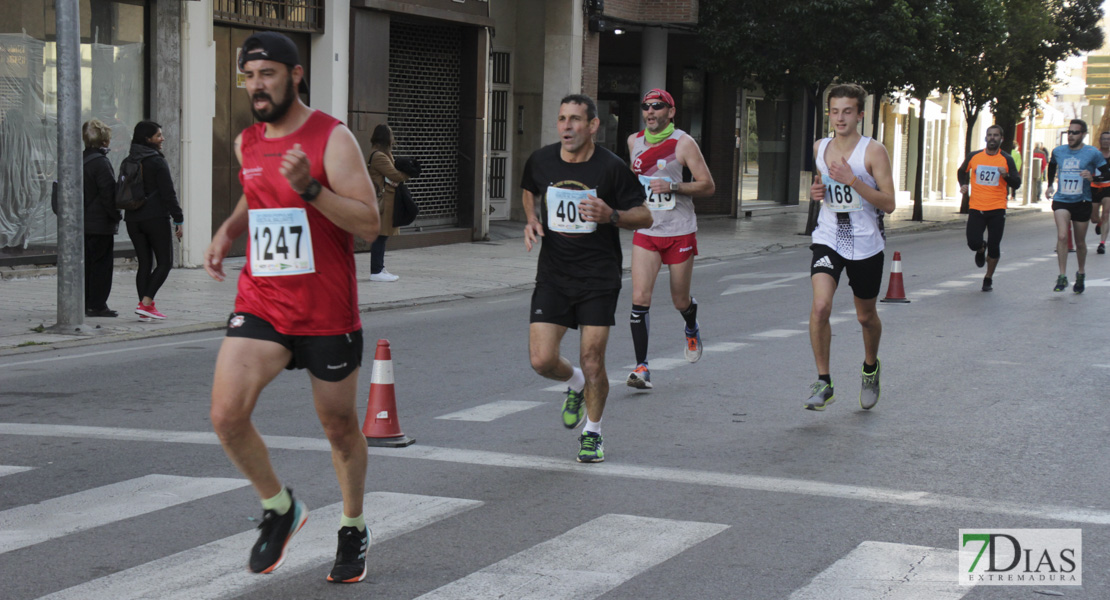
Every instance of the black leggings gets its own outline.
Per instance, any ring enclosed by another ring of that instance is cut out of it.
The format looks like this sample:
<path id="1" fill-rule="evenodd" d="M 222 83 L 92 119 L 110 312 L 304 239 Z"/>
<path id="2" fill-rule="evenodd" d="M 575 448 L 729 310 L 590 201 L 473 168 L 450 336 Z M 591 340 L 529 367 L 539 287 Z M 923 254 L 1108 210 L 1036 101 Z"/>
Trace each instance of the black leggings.
<path id="1" fill-rule="evenodd" d="M 127 223 L 127 230 L 135 250 L 138 263 L 136 286 L 140 302 L 143 297 L 154 297 L 167 278 L 172 266 L 173 242 L 173 230 L 167 218 L 158 218 Z"/>
<path id="2" fill-rule="evenodd" d="M 970 249 L 974 251 L 980 250 L 984 243 L 984 230 L 987 234 L 987 255 L 993 259 L 998 259 L 1000 255 L 1000 242 L 1003 236 L 1005 221 L 1005 209 L 999 209 L 987 211 L 982 211 L 970 209 L 966 230 L 967 242 Z"/>

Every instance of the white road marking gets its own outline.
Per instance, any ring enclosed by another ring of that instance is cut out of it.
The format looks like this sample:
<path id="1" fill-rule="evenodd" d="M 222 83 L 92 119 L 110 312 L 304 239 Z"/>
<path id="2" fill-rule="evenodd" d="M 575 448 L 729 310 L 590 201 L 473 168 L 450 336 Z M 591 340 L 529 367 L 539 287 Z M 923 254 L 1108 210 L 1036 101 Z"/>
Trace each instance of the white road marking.
<path id="1" fill-rule="evenodd" d="M 719 295 L 723 296 L 754 291 L 761 291 L 779 288 L 792 287 L 791 282 L 809 276 L 809 273 L 779 274 L 749 273 L 741 273 L 722 277 L 717 281 L 721 282 L 740 279 L 752 279 L 773 278 L 774 280 L 763 283 L 743 284 L 734 284 Z"/>
<path id="2" fill-rule="evenodd" d="M 31 470 L 33 469 L 32 467 L 12 466 L 4 465 L 0 465 L 0 476 L 10 475 Z"/>
<path id="3" fill-rule="evenodd" d="M 115 349 L 64 356 L 37 359 L 15 362 L 4 364 L 0 364 L 0 369 L 29 364 L 36 364 L 88 357 L 114 354 L 127 352 L 131 352 L 141 355 L 143 351 L 148 349 L 181 345 L 202 343 L 220 340 L 223 340 L 225 336 L 206 338 L 197 340 L 181 341 L 146 345 L 138 347 L 119 348 Z"/>
<path id="4" fill-rule="evenodd" d="M 926 290 L 917 290 L 912 294 L 916 297 L 931 297 L 941 295 L 945 293 L 950 290 L 924 289 Z"/>
<path id="5" fill-rule="evenodd" d="M 842 323 L 856 320 L 855 318 L 843 316 L 830 316 L 829 321 L 830 325 L 834 325 Z M 797 322 L 801 325 L 809 325 L 809 321 L 807 320 Z M 854 315 L 854 311 L 851 313 Z"/>
<path id="6" fill-rule="evenodd" d="M 437 419 L 463 421 L 486 422 L 492 421 L 502 417 L 543 405 L 545 402 L 527 401 L 517 401 L 503 400 L 489 403 L 460 411 L 454 412 L 436 417 Z"/>
<path id="7" fill-rule="evenodd" d="M 959 568 L 957 551 L 920 546 L 870 541 L 865 541 L 813 579 L 809 585 L 794 592 L 788 600 L 831 600 L 867 598 L 881 598 L 885 600 L 958 600 L 972 590 L 974 586 L 960 586 L 956 577 Z"/>
<path id="8" fill-rule="evenodd" d="M 751 337 L 762 338 L 784 338 L 806 333 L 808 332 L 803 330 L 783 329 L 773 329 L 757 333 L 751 334 Z"/>
<path id="9" fill-rule="evenodd" d="M 494 300 L 490 300 L 485 303 L 490 304 L 491 304 L 507 302 L 511 301 L 518 300 L 518 298 L 512 297 L 508 298 Z"/>
<path id="10" fill-rule="evenodd" d="M 249 573 L 246 564 L 250 549 L 257 537 L 257 532 L 253 530 L 231 536 L 51 594 L 39 600 L 80 600 L 99 599 L 124 600 L 157 598 L 161 600 L 207 600 L 240 596 L 250 590 L 286 580 L 312 569 L 321 569 L 321 586 L 326 575 L 326 565 L 334 559 L 342 502 L 317 509 L 310 507 L 309 520 L 291 543 L 286 560 L 280 568 L 266 576 Z M 481 501 L 383 492 L 374 492 L 365 495 L 366 517 L 373 537 L 367 558 L 373 562 L 375 545 L 482 505 Z"/>
<path id="11" fill-rule="evenodd" d="M 704 346 L 703 352 L 731 352 L 743 347 L 750 345 L 750 344 L 743 342 L 722 342 Z"/>
<path id="12" fill-rule="evenodd" d="M 415 445 L 402 449 L 368 448 L 369 455 L 385 458 L 403 458 L 495 467 L 501 467 L 572 473 L 577 475 L 622 478 L 805 495 L 959 511 L 1102 525 L 1110 525 L 1110 510 L 1051 505 L 1039 505 L 912 491 L 766 476 L 661 467 L 625 465 L 608 462 L 588 468 L 563 458 L 438 447 L 425 445 Z M 16 423 L 0 423 L 0 435 L 141 441 L 152 443 L 180 443 L 220 445 L 215 433 Z M 326 439 L 285 436 L 263 436 L 270 449 L 329 452 L 331 448 Z"/>
<path id="13" fill-rule="evenodd" d="M 1028 259 L 1029 260 L 1035 262 L 1040 262 L 1052 260 L 1056 260 L 1055 259 L 1054 255 L 1053 257 L 1036 257 Z"/>
<path id="14" fill-rule="evenodd" d="M 532 598 L 550 600 L 574 600 L 600 597 L 640 573 L 679 554 L 693 546 L 727 529 L 728 525 L 651 518 L 627 515 L 607 514 L 419 597 L 419 600 L 453 600 L 459 598 Z"/>
<path id="15" fill-rule="evenodd" d="M 541 391 L 554 392 L 564 392 L 567 390 L 568 386 L 566 382 L 562 382 L 546 387 Z M 611 387 L 616 386 L 621 386 L 625 384 L 625 379 L 610 379 L 609 382 Z"/>
<path id="16" fill-rule="evenodd" d="M 249 485 L 249 481 L 237 479 L 185 477 L 153 474 L 48 500 L 32 505 L 25 505 L 0 512 L 0 554 L 43 542 L 51 539 L 156 511 Z"/>
<path id="17" fill-rule="evenodd" d="M 664 371 L 673 369 L 677 367 L 689 364 L 684 358 L 661 358 L 657 359 L 649 359 L 649 371 Z M 630 371 L 638 365 L 633 364 L 622 367 L 623 370 L 628 370 Z"/>
<path id="18" fill-rule="evenodd" d="M 947 288 L 958 288 L 967 286 L 972 284 L 973 282 L 969 281 L 951 280 L 937 284 L 938 287 Z"/>

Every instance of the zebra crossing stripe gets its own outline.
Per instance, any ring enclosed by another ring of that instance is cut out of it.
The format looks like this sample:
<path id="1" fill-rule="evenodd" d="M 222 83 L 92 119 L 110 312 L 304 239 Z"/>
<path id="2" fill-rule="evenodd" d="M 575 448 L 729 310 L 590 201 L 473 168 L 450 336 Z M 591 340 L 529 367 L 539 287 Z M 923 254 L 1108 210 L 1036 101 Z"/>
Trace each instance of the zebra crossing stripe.
<path id="1" fill-rule="evenodd" d="M 543 405 L 545 402 L 529 401 L 515 401 L 503 400 L 489 403 L 460 411 L 454 412 L 436 417 L 437 419 L 448 420 L 482 422 L 488 422 L 496 419 Z"/>
<path id="2" fill-rule="evenodd" d="M 7 465 L 0 465 L 0 476 L 5 476 L 27 471 L 32 470 L 32 467 L 11 466 Z"/>
<path id="3" fill-rule="evenodd" d="M 865 541 L 813 579 L 809 585 L 794 592 L 788 600 L 818 600 L 866 598 L 881 598 L 885 600 L 958 600 L 974 588 L 970 586 L 961 586 L 958 582 L 958 552 L 953 550 L 871 541 Z"/>
<path id="4" fill-rule="evenodd" d="M 328 566 L 335 556 L 342 502 L 319 508 L 309 507 L 309 520 L 290 544 L 286 560 L 280 568 L 266 576 L 250 573 L 247 568 L 249 552 L 257 537 L 257 532 L 252 530 L 231 536 L 48 595 L 38 600 L 134 600 L 154 598 L 161 600 L 210 600 L 240 596 L 248 591 L 289 579 L 312 569 L 320 569 L 320 582 L 325 580 Z M 372 532 L 372 541 L 368 556 L 372 565 L 375 545 L 482 505 L 482 501 L 374 491 L 364 496 L 367 522 Z"/>
<path id="5" fill-rule="evenodd" d="M 202 498 L 247 486 L 249 482 L 240 479 L 187 477 L 153 474 L 44 501 L 36 504 L 21 506 L 0 512 L 0 554 L 66 535 L 153 512 Z"/>
<path id="6" fill-rule="evenodd" d="M 727 529 L 728 525 L 651 518 L 629 515 L 607 514 L 419 597 L 418 600 L 452 600 L 460 598 L 542 598 L 546 600 L 576 600 L 600 597 L 640 573 Z"/>

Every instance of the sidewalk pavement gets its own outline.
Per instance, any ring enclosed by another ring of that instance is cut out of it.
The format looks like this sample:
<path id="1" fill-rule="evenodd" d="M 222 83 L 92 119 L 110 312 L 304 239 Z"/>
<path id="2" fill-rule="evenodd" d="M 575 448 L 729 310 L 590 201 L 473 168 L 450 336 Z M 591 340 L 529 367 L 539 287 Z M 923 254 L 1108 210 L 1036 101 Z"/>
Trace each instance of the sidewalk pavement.
<path id="1" fill-rule="evenodd" d="M 225 260 L 228 279 L 222 283 L 212 280 L 202 268 L 172 270 L 156 299 L 159 310 L 168 315 L 166 320 L 142 323 L 133 312 L 134 263 L 117 263 L 109 305 L 120 313 L 118 318 L 88 317 L 85 322 L 86 332 L 59 333 L 50 329 L 57 321 L 57 278 L 52 269 L 31 271 L 35 276 L 21 277 L 7 271 L 0 280 L 0 356 L 93 344 L 222 329 L 234 305 L 237 277 L 245 259 L 237 258 Z M 356 253 L 360 307 L 362 313 L 532 289 L 539 248 L 526 252 L 521 222 L 491 222 L 490 241 L 391 251 L 387 247 L 386 268 L 401 277 L 399 281 L 387 283 L 370 282 L 370 253 Z M 808 203 L 797 206 L 756 206 L 752 218 L 699 217 L 697 262 L 810 245 L 810 237 L 801 235 L 806 223 Z M 890 251 L 899 233 L 940 228 L 962 227 L 967 217 L 958 213 L 958 201 L 926 202 L 921 222 L 912 222 L 912 204 L 904 204 L 885 220 Z M 1049 211 L 1047 201 L 1026 207 L 1010 206 L 1010 215 Z M 625 271 L 630 266 L 632 233 L 621 231 Z"/>

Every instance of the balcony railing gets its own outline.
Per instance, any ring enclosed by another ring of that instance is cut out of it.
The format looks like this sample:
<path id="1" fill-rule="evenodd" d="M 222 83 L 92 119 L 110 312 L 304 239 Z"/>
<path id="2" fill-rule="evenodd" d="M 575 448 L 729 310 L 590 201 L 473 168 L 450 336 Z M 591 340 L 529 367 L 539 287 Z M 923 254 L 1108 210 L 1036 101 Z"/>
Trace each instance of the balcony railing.
<path id="1" fill-rule="evenodd" d="M 214 20 L 218 22 L 241 25 L 247 25 L 262 28 L 295 31 L 323 32 L 323 0 L 214 0 Z"/>

